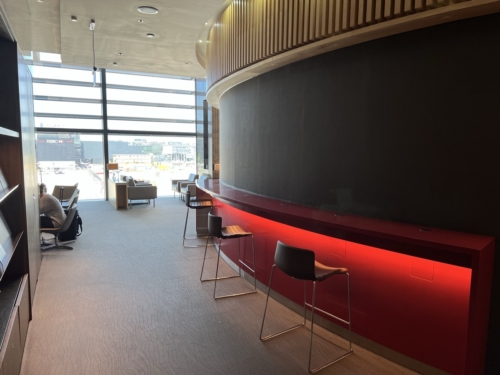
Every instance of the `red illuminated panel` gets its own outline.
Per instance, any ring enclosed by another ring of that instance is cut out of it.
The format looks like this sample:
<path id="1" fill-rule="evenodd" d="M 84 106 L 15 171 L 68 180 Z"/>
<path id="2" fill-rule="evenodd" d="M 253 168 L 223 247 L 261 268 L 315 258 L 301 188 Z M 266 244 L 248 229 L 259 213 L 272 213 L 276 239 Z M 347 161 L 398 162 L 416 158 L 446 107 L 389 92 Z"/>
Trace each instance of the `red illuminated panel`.
<path id="1" fill-rule="evenodd" d="M 353 331 L 373 341 L 418 360 L 453 374 L 464 374 L 467 348 L 467 336 L 472 273 L 471 269 L 424 259 L 351 242 L 315 233 L 283 224 L 245 212 L 218 201 L 214 200 L 216 214 L 222 216 L 224 225 L 238 224 L 254 234 L 255 242 L 257 279 L 268 285 L 277 240 L 293 246 L 314 250 L 318 261 L 332 266 L 348 268 L 351 276 L 351 302 Z M 347 319 L 347 305 L 345 277 L 338 276 L 318 284 L 318 307 Z M 273 283 L 273 289 L 298 304 L 302 303 L 302 285 L 277 271 Z M 237 263 L 237 242 L 227 241 L 222 245 L 222 251 Z M 245 247 L 245 260 L 251 264 L 251 248 L 249 242 Z"/>

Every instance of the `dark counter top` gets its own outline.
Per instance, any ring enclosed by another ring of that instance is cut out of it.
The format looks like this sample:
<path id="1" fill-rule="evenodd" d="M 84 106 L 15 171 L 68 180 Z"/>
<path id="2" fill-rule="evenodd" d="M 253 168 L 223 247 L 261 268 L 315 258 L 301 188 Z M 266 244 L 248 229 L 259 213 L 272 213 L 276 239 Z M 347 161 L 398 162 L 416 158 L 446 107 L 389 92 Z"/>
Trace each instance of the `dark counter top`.
<path id="1" fill-rule="evenodd" d="M 205 180 L 203 186 L 197 185 L 201 189 L 216 199 L 244 211 L 275 221 L 302 229 L 325 235 L 418 257 L 471 268 L 474 258 L 478 258 L 486 248 L 490 253 L 493 249 L 495 239 L 491 237 L 419 226 L 371 218 L 350 215 L 313 207 L 305 206 L 262 196 L 229 186 L 217 180 Z"/>

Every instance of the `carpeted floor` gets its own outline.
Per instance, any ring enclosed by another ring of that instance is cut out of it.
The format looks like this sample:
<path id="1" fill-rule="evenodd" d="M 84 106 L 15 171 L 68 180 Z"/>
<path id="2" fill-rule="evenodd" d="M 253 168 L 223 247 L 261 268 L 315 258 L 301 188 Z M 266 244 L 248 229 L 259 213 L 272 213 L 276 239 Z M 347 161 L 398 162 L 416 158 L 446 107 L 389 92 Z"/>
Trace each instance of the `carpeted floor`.
<path id="1" fill-rule="evenodd" d="M 182 237 L 186 208 L 182 202 L 173 198 L 157 199 L 156 206 L 134 205 L 132 210 L 116 210 L 107 202 L 79 202 L 79 211 L 83 221 L 83 235 L 73 244 L 74 250 L 48 250 L 44 252 L 23 361 L 21 375 L 131 374 L 307 374 L 309 336 L 307 329 L 302 328 L 264 343 L 258 340 L 266 296 L 261 293 L 214 301 L 212 282 L 200 283 L 199 278 L 204 248 L 182 248 Z M 410 371 L 354 345 L 355 353 L 321 372 L 325 374 L 415 374 Z M 344 345 L 344 341 L 319 328 L 314 341 L 316 353 L 312 364 L 318 365 L 338 349 L 321 337 L 328 338 Z M 279 329 L 283 324 L 300 322 L 299 316 L 274 301 L 267 310 L 272 318 L 266 330 Z M 219 284 L 228 289 L 250 289 L 250 284 L 242 279 L 231 279 Z M 214 271 L 215 250 L 211 248 L 207 272 Z M 188 225 L 194 235 L 194 214 Z M 226 264 L 224 273 L 233 272 Z"/>

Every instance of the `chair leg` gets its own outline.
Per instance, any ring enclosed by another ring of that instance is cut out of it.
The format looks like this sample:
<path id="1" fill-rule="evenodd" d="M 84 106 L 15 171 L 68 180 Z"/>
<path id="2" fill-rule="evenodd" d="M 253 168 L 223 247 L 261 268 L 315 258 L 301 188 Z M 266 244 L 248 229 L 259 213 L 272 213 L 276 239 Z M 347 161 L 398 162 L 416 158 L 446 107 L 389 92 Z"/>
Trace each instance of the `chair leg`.
<path id="1" fill-rule="evenodd" d="M 208 242 L 210 238 L 210 236 L 208 236 L 207 239 L 205 250 L 204 258 L 202 266 L 202 269 L 200 277 L 200 281 L 204 282 L 207 281 L 212 281 L 221 280 L 239 277 L 239 275 L 228 276 L 222 277 L 217 277 L 217 272 L 218 268 L 217 267 L 216 273 L 216 277 L 212 278 L 203 279 L 202 277 L 203 273 L 206 256 L 208 246 L 214 246 L 214 244 L 208 244 Z M 220 247 L 221 239 L 219 242 L 219 249 Z M 212 239 L 214 242 L 213 238 Z"/>
<path id="2" fill-rule="evenodd" d="M 350 298 L 350 278 L 348 273 L 346 273 L 347 279 L 348 303 L 348 322 L 342 319 L 324 311 L 316 308 L 318 310 L 338 320 L 348 324 L 349 328 L 349 349 L 344 354 L 329 362 L 321 366 L 311 370 L 311 363 L 313 340 L 313 328 L 314 322 L 315 300 L 315 295 L 316 281 L 313 281 L 312 303 L 310 306 L 312 307 L 311 316 L 311 327 L 310 331 L 311 335 L 310 342 L 310 346 L 309 361 L 308 370 L 311 375 L 343 359 L 353 353 L 351 337 L 351 321 Z"/>
<path id="3" fill-rule="evenodd" d="M 54 235 L 54 244 L 48 244 L 48 246 L 42 246 L 41 249 L 42 251 L 52 249 L 62 249 L 73 250 L 73 247 L 59 243 L 58 239 L 58 235 L 56 232 Z M 67 241 L 66 243 L 75 242 L 73 241 Z"/>
<path id="4" fill-rule="evenodd" d="M 183 235 L 183 247 L 187 247 L 184 244 L 184 243 L 186 239 L 186 237 L 185 237 L 187 225 L 189 213 L 189 208 L 187 208 L 187 212 L 186 217 L 184 230 Z"/>
<path id="5" fill-rule="evenodd" d="M 203 277 L 204 266 L 206 258 L 206 257 L 208 246 L 209 237 L 207 235 L 207 239 L 205 249 L 204 256 L 203 260 L 202 267 L 200 275 L 200 281 L 206 281 L 208 280 L 204 280 Z"/>
<path id="6" fill-rule="evenodd" d="M 238 267 L 238 271 L 239 271 L 238 275 L 223 277 L 219 278 L 218 275 L 218 271 L 220 259 L 221 247 L 221 238 L 219 241 L 218 252 L 218 254 L 216 270 L 216 275 L 214 281 L 215 281 L 214 286 L 214 294 L 213 292 L 214 299 L 219 299 L 232 297 L 250 294 L 256 293 L 256 289 L 248 292 L 244 292 L 231 294 L 220 296 L 216 296 L 216 290 L 217 280 L 227 279 L 230 278 L 241 277 L 241 270 L 239 266 Z"/>
<path id="7" fill-rule="evenodd" d="M 253 273 L 254 281 L 254 288 L 255 292 L 257 290 L 256 285 L 256 271 L 255 256 L 254 239 L 253 235 L 251 235 L 252 245 L 253 263 L 252 263 L 254 268 L 253 269 L 243 261 L 241 260 L 240 251 L 240 243 L 238 243 L 239 248 L 238 255 L 238 261 L 243 265 L 250 271 Z M 241 277 L 241 268 L 239 268 L 239 273 Z M 245 238 L 247 237 L 242 237 Z M 240 240 L 239 238 L 238 241 Z"/>
<path id="8" fill-rule="evenodd" d="M 271 272 L 268 290 L 266 301 L 265 309 L 263 317 L 260 335 L 260 340 L 262 341 L 266 341 L 270 339 L 280 335 L 291 331 L 301 327 L 305 326 L 306 322 L 306 318 L 305 314 L 306 310 L 304 310 L 304 320 L 302 324 L 299 324 L 289 328 L 263 337 L 263 335 L 262 337 L 268 305 L 268 304 L 271 288 L 273 276 L 276 265 L 274 264 L 272 267 Z M 305 300 L 305 280 L 304 282 L 304 302 Z"/>
<path id="9" fill-rule="evenodd" d="M 186 234 L 188 219 L 190 208 L 187 208 L 187 212 L 186 217 L 184 230 L 183 235 L 183 247 L 188 248 L 194 248 L 203 247 L 203 245 L 185 245 L 185 240 L 196 240 L 198 239 L 205 238 L 204 236 L 202 237 L 186 237 Z M 214 246 L 214 243 L 210 244 L 207 246 Z M 207 239 L 211 237 L 212 236 L 206 236 Z"/>

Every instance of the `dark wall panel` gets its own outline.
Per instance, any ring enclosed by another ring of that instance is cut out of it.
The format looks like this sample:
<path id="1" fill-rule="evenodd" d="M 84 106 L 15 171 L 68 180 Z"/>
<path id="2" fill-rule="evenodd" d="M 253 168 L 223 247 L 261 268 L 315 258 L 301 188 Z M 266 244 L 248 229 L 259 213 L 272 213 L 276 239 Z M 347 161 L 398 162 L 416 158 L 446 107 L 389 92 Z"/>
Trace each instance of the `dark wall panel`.
<path id="1" fill-rule="evenodd" d="M 348 213 L 493 236 L 500 242 L 500 96 L 498 92 L 500 85 L 500 14 L 495 14 L 415 31 L 362 44 L 314 57 L 259 76 L 227 91 L 221 98 L 221 180 L 233 186 L 267 196 Z M 500 374 L 500 365 L 493 354 L 500 352 L 500 260 L 497 255 L 491 316 L 487 368 Z"/>

